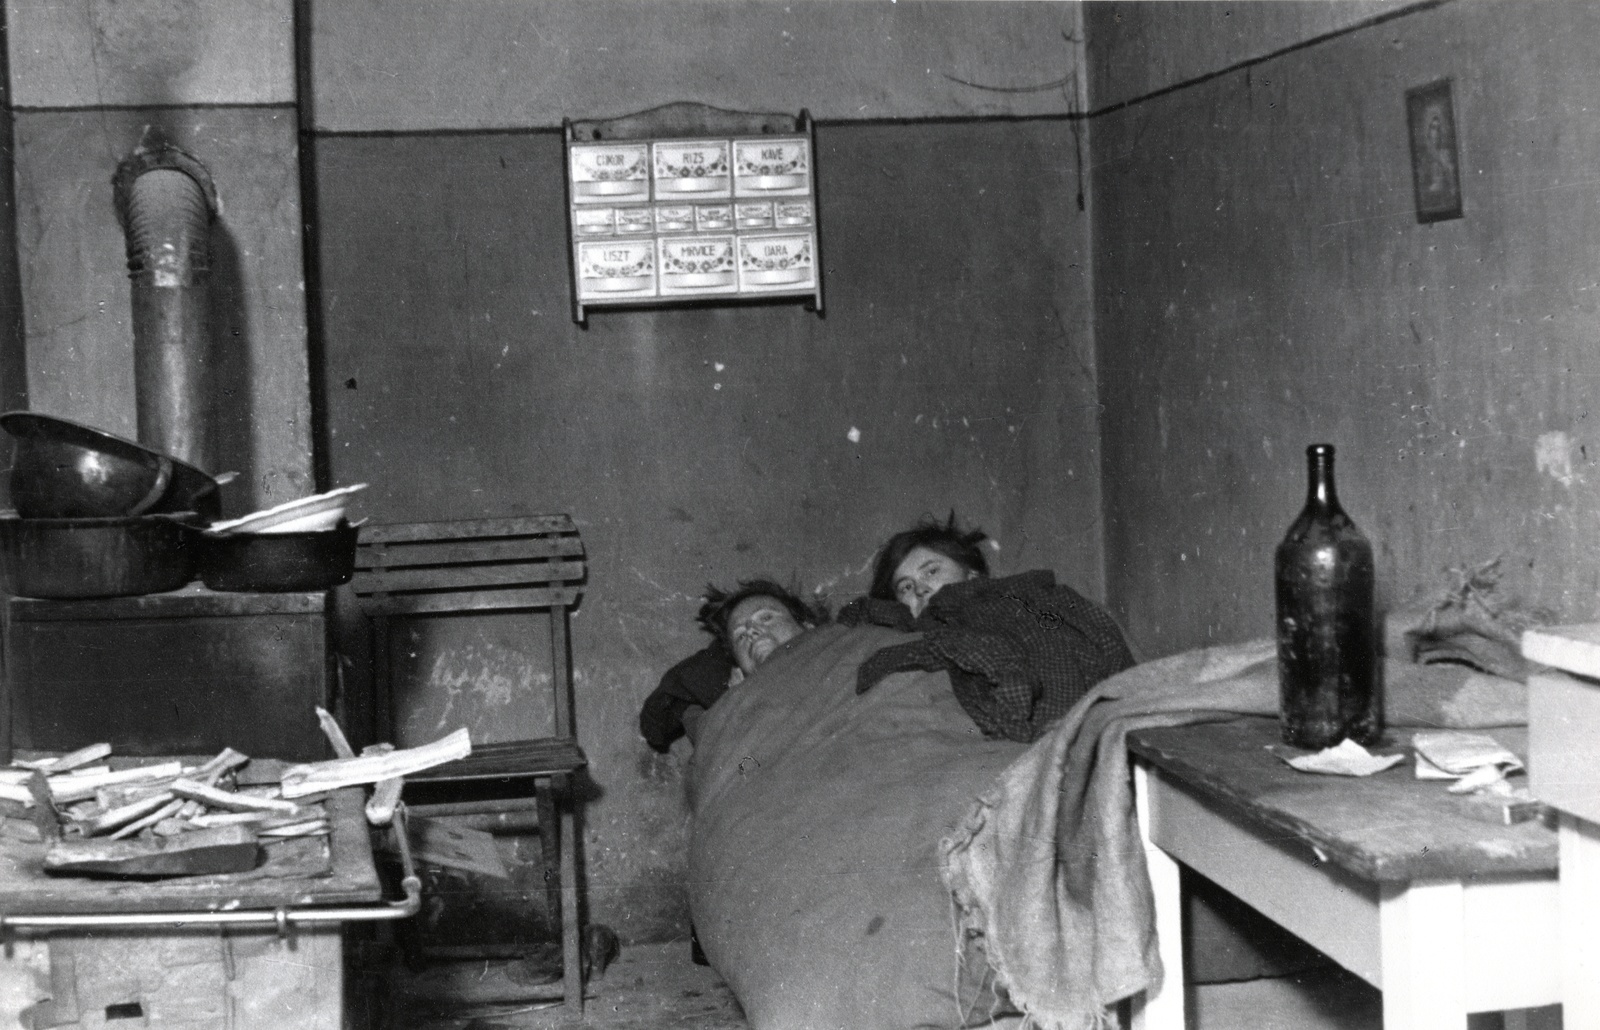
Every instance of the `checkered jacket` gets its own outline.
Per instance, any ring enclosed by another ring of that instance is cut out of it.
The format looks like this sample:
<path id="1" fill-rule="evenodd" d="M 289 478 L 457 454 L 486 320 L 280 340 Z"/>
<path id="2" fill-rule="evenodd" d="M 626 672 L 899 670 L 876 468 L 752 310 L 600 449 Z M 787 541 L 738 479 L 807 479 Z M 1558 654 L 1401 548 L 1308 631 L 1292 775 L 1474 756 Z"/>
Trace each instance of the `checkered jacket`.
<path id="1" fill-rule="evenodd" d="M 841 611 L 839 621 L 849 624 L 868 622 L 921 632 L 919 639 L 881 649 L 862 664 L 858 674 L 857 693 L 863 693 L 892 672 L 910 670 L 948 671 L 956 697 L 985 735 L 1027 742 L 1035 741 L 1097 683 L 1135 663 L 1121 630 L 1106 610 L 1065 585 L 1056 583 L 1052 571 L 1039 570 L 997 579 L 980 578 L 946 586 L 935 594 L 921 616 L 911 621 L 908 610 L 896 602 L 860 598 Z"/>

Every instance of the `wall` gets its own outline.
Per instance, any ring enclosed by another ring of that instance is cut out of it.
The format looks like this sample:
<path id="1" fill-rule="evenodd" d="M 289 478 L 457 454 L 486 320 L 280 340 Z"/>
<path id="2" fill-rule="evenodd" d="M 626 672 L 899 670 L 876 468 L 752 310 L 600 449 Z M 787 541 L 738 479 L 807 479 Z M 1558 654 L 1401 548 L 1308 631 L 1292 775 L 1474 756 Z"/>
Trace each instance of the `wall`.
<path id="1" fill-rule="evenodd" d="M 1449 571 L 1502 557 L 1502 593 L 1572 622 L 1595 618 L 1600 566 L 1592 547 L 1600 501 L 1589 415 L 1595 400 L 1600 214 L 1592 172 L 1600 131 L 1590 114 L 1600 103 L 1600 78 L 1587 45 L 1600 29 L 1600 8 L 1587 4 L 1452 3 L 1427 6 L 1296 49 L 1241 47 L 1217 58 L 1230 70 L 1154 95 L 1094 96 L 1092 185 L 1109 597 L 1147 654 L 1271 633 L 1271 552 L 1304 500 L 1304 446 L 1322 440 L 1338 445 L 1340 496 L 1378 550 L 1380 591 L 1392 606 L 1418 602 L 1450 584 Z M 1404 91 L 1442 77 L 1453 78 L 1466 216 L 1426 225 L 1414 217 Z M 1136 39 L 1114 23 L 1128 5 L 1091 5 L 1085 17 L 1097 68 L 1137 65 L 1188 40 L 1196 18 L 1220 17 L 1236 7 L 1185 4 L 1147 9 Z"/>
<path id="2" fill-rule="evenodd" d="M 634 0 L 476 0 L 472 3 L 394 3 L 387 0 L 342 0 L 310 3 L 314 120 L 321 131 L 344 132 L 559 128 L 563 118 L 611 118 L 682 99 L 740 111 L 793 111 L 804 105 L 819 121 L 869 120 L 964 116 L 1041 116 L 1081 109 L 1078 3 L 975 0 L 907 0 L 888 4 L 813 0 L 676 0 L 672 3 L 639 3 Z"/>
<path id="3" fill-rule="evenodd" d="M 218 472 L 236 471 L 241 478 L 221 491 L 225 514 L 240 514 L 312 492 L 310 367 L 307 354 L 291 0 L 157 0 L 132 6 L 107 0 L 65 5 L 37 0 L 8 0 L 5 15 L 15 142 L 14 181 L 24 340 L 6 350 L 6 363 L 19 365 L 26 384 L 6 391 L 38 411 L 86 423 L 129 438 L 137 436 L 130 298 L 123 233 L 115 215 L 110 177 L 152 125 L 208 166 L 222 208 L 212 233 L 211 326 L 218 343 L 217 381 L 225 416 L 217 428 Z"/>
<path id="4" fill-rule="evenodd" d="M 591 914 L 634 941 L 685 936 L 683 757 L 653 755 L 636 733 L 637 708 L 668 666 L 704 642 L 691 620 L 704 584 L 767 572 L 825 588 L 837 603 L 859 594 L 876 543 L 923 514 L 956 511 L 994 534 L 999 571 L 1048 566 L 1095 595 L 1101 591 L 1096 405 L 1077 123 L 1036 109 L 1067 110 L 1070 83 L 1034 95 L 927 90 L 929 64 L 881 46 L 886 30 L 934 41 L 943 68 L 986 83 L 1059 80 L 1075 6 L 957 4 L 611 4 L 600 0 L 578 21 L 560 4 L 417 5 L 380 26 L 369 3 L 312 5 L 318 260 L 331 481 L 371 483 L 357 513 L 381 522 L 564 511 L 580 524 L 590 559 L 590 580 L 573 628 L 580 737 L 591 760 L 586 845 Z M 826 317 L 794 304 L 592 313 L 587 330 L 571 322 L 559 118 L 616 115 L 673 99 L 816 114 Z M 509 694 L 543 682 L 537 644 L 511 623 L 408 637 L 418 696 L 403 729 L 426 738 L 448 707 L 484 735 L 504 733 Z M 494 59 L 441 71 L 439 54 L 498 53 L 517 41 L 535 50 L 485 88 Z M 538 884 L 520 867 L 490 908 L 538 905 Z M 431 42 L 414 60 L 397 61 L 387 41 L 396 32 Z M 617 54 L 611 80 L 563 54 Z M 557 89 L 542 78 L 546 57 L 583 84 Z M 796 74 L 774 80 L 769 56 Z M 728 43 L 707 53 L 709 33 Z"/>

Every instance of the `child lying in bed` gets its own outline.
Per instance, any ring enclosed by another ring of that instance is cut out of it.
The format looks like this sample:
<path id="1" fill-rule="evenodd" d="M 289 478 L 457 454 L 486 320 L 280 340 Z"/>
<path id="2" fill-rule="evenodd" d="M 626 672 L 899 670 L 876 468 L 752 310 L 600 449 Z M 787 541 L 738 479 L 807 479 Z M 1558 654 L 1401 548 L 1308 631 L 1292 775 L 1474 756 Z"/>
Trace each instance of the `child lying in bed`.
<path id="1" fill-rule="evenodd" d="M 710 645 L 671 668 L 647 699 L 640 713 L 640 731 L 653 749 L 665 753 L 676 739 L 686 733 L 691 737 L 700 716 L 729 688 L 802 633 L 829 620 L 823 607 L 805 603 L 796 593 L 765 577 L 741 581 L 731 593 L 709 584 L 696 620 L 714 639 Z"/>
<path id="2" fill-rule="evenodd" d="M 980 545 L 988 537 L 980 530 L 961 530 L 953 513 L 944 524 L 929 519 L 890 538 L 877 553 L 870 595 L 853 602 L 840 612 L 840 621 L 848 625 L 872 623 L 921 633 L 919 640 L 884 648 L 862 663 L 857 690 L 863 693 L 889 673 L 911 669 L 948 671 L 958 700 L 985 735 L 1027 742 L 1036 740 L 1096 683 L 1134 664 L 1133 656 L 1110 613 L 1042 570 L 992 580 Z"/>

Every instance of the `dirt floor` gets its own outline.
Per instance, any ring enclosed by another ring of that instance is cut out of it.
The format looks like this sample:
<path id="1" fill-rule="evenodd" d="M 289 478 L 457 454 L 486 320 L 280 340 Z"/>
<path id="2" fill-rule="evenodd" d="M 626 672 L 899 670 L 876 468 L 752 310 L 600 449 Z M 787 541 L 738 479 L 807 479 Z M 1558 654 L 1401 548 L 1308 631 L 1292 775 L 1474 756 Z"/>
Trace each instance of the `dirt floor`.
<path id="1" fill-rule="evenodd" d="M 589 981 L 583 1020 L 575 1025 L 560 1000 L 561 983 L 529 984 L 514 963 L 499 961 L 441 963 L 416 972 L 392 970 L 381 1008 L 387 1010 L 369 1030 L 553 1030 L 580 1025 L 587 1030 L 749 1030 L 738 1004 L 714 971 L 691 962 L 689 942 L 627 946 L 602 977 Z"/>

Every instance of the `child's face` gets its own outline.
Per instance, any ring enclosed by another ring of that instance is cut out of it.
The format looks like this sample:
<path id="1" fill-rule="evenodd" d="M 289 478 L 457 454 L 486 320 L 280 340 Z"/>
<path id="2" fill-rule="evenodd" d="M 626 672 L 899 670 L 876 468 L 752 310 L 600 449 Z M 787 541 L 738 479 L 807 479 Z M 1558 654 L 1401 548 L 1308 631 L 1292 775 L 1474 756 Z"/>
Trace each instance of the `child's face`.
<path id="1" fill-rule="evenodd" d="M 780 601 L 760 594 L 741 600 L 728 615 L 728 635 L 737 665 L 747 675 L 784 643 L 802 633 L 804 628 Z"/>
<path id="2" fill-rule="evenodd" d="M 913 616 L 919 616 L 926 607 L 930 598 L 944 586 L 974 578 L 975 573 L 946 555 L 922 546 L 912 549 L 897 567 L 894 575 L 893 584 L 896 599 L 910 610 Z"/>

